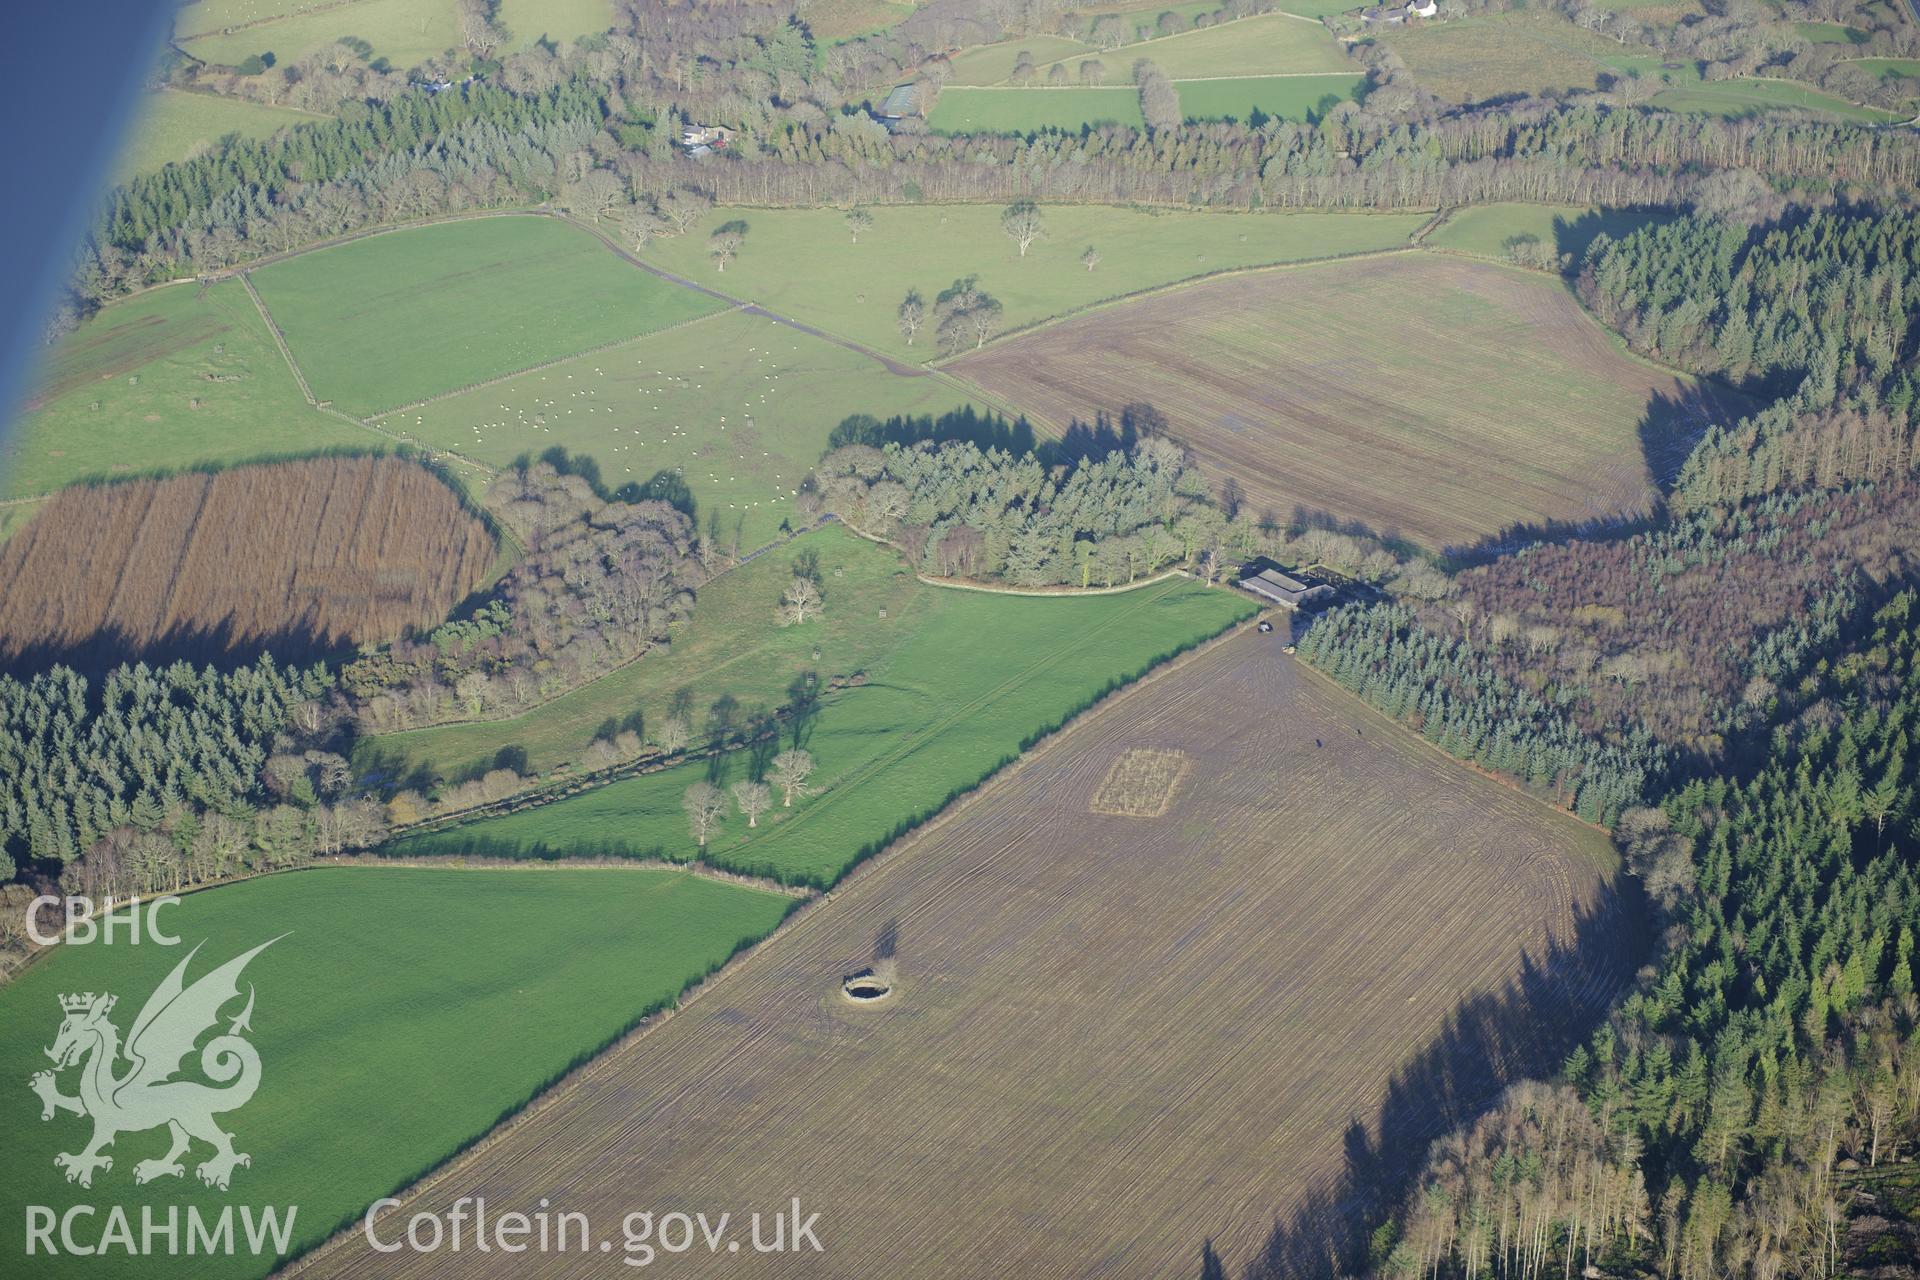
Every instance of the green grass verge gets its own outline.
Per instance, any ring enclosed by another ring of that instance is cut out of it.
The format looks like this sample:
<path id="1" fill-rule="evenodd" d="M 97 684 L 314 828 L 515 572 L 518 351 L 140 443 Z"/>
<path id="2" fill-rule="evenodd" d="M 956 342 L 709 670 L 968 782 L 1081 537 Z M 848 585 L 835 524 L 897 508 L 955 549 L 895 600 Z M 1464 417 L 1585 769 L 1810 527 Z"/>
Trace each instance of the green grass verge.
<path id="1" fill-rule="evenodd" d="M 499 0 L 497 18 L 512 35 L 511 49 L 526 51 L 544 38 L 566 50 L 581 36 L 603 34 L 612 28 L 615 19 L 611 0 Z"/>
<path id="2" fill-rule="evenodd" d="M 403 70 L 461 45 L 453 3 L 448 0 L 366 0 L 305 12 L 294 12 L 297 6 L 277 0 L 256 4 L 226 2 L 215 5 L 195 5 L 176 17 L 175 31 L 191 37 L 177 42 L 191 56 L 219 65 L 236 66 L 249 56 L 272 52 L 278 64 L 287 65 L 340 39 L 350 37 L 366 41 L 372 48 L 372 60 L 385 59 L 395 70 Z M 225 31 L 257 18 L 271 18 L 260 25 Z"/>
<path id="3" fill-rule="evenodd" d="M 325 117 L 206 93 L 163 91 L 145 95 L 136 111 L 129 137 L 113 170 L 112 181 L 120 182 L 135 174 L 156 170 L 171 162 L 182 162 L 233 133 L 249 138 L 265 138 L 282 128 L 318 121 Z"/>
<path id="4" fill-rule="evenodd" d="M 1847 102 L 1807 85 L 1789 81 L 1762 79 L 1742 79 L 1700 83 L 1661 91 L 1650 100 L 1652 105 L 1670 111 L 1710 114 L 1737 119 L 1783 109 L 1799 109 L 1857 122 L 1885 123 L 1899 118 L 1896 114 Z"/>
<path id="5" fill-rule="evenodd" d="M 1802 21 L 1793 23 L 1795 30 L 1810 43 L 1865 44 L 1870 38 L 1866 33 L 1847 25 L 1835 23 Z"/>
<path id="6" fill-rule="evenodd" d="M 969 395 L 940 377 L 897 375 L 871 357 L 761 317 L 735 310 L 385 418 L 381 425 L 406 437 L 500 465 L 556 446 L 594 458 L 609 489 L 650 480 L 660 471 L 677 472 L 687 485 L 702 532 L 717 515 L 723 543 L 748 550 L 771 539 L 791 513 L 792 492 L 826 447 L 831 430 L 850 414 L 940 414 L 966 405 Z"/>
<path id="7" fill-rule="evenodd" d="M 686 236 L 654 243 L 648 257 L 670 270 L 723 285 L 728 290 L 900 358 L 928 359 L 938 353 L 929 328 L 910 347 L 896 328 L 896 309 L 909 288 L 919 289 L 930 309 L 937 294 L 957 277 L 971 275 L 1003 305 L 1005 328 L 1022 326 L 1099 301 L 1214 271 L 1399 247 L 1424 219 L 1419 215 L 1287 214 L 1147 211 L 1096 206 L 1046 206 L 1043 212 L 1048 234 L 1022 257 L 1002 230 L 998 205 L 874 207 L 874 225 L 853 244 L 839 210 L 720 210 Z M 742 218 L 750 227 L 738 259 L 721 277 L 706 259 L 706 235 L 714 224 Z M 1103 257 L 1090 273 L 1079 259 L 1089 245 Z"/>
<path id="8" fill-rule="evenodd" d="M 309 407 L 242 283 L 226 279 L 204 290 L 188 283 L 154 290 L 107 307 L 56 346 L 39 372 L 35 398 L 12 427 L 0 471 L 0 496 L 46 493 L 81 478 L 172 469 L 342 448 L 382 447 L 378 436 Z"/>
<path id="9" fill-rule="evenodd" d="M 1428 246 L 1503 260 L 1508 259 L 1507 242 L 1516 236 L 1531 235 L 1561 254 L 1572 254 L 1576 262 L 1582 260 L 1595 238 L 1603 233 L 1617 239 L 1644 226 L 1671 221 L 1673 214 L 1659 211 L 1590 208 L 1515 203 L 1473 206 L 1459 210 L 1422 242 Z"/>
<path id="10" fill-rule="evenodd" d="M 1320 118 L 1341 102 L 1358 101 L 1365 81 L 1363 76 L 1348 74 L 1304 76 L 1271 76 L 1177 82 L 1176 87 L 1184 116 L 1190 120 L 1230 120 L 1248 123 L 1256 114 L 1298 122 Z"/>
<path id="11" fill-rule="evenodd" d="M 818 764 L 813 780 L 822 793 L 770 812 L 754 831 L 733 814 L 703 854 L 716 865 L 796 883 L 829 885 L 860 860 L 931 816 L 1106 692 L 1250 614 L 1254 607 L 1240 594 L 1177 579 L 1116 595 L 1036 599 L 920 586 L 904 607 L 862 620 L 882 634 L 885 650 L 863 685 L 830 694 L 797 736 Z M 697 852 L 680 805 L 687 786 L 704 779 L 728 783 L 751 774 L 751 752 L 740 752 L 610 784 L 553 804 L 395 843 L 393 853 L 535 857 L 574 853 L 689 858 Z M 827 609 L 836 608 L 832 578 L 828 578 Z"/>
<path id="12" fill-rule="evenodd" d="M 927 125 L 936 132 L 960 134 L 1026 134 L 1048 129 L 1069 131 L 1114 124 L 1143 127 L 1138 91 L 1129 85 L 1092 88 L 1073 87 L 993 88 L 948 87 L 942 90 Z"/>
<path id="13" fill-rule="evenodd" d="M 141 1206 L 194 1206 L 209 1214 L 228 1204 L 296 1206 L 295 1249 L 311 1248 L 365 1209 L 481 1136 L 551 1082 L 775 927 L 794 903 L 787 897 L 672 871 L 607 869 L 505 870 L 338 868 L 275 876 L 188 896 L 160 919 L 185 945 L 64 945 L 0 992 L 1 1121 L 13 1156 L 0 1164 L 0 1252 L 23 1257 L 25 1206 L 101 1205 L 101 1215 L 80 1224 L 98 1236 L 108 1204 L 124 1206 L 138 1232 Z M 225 1194 L 203 1187 L 192 1172 L 137 1187 L 133 1166 L 166 1151 L 165 1130 L 123 1133 L 110 1151 L 115 1163 L 87 1190 L 65 1182 L 52 1156 L 81 1149 L 90 1126 L 69 1114 L 43 1124 L 38 1100 L 25 1086 L 60 1024 L 59 994 L 102 990 L 120 997 L 112 1018 L 124 1035 L 148 995 L 194 944 L 206 943 L 187 979 L 284 933 L 249 965 L 242 980 L 257 991 L 251 1038 L 262 1060 L 262 1084 L 251 1102 L 219 1118 L 252 1159 Z M 37 1257 L 27 1267 L 36 1276 L 121 1274 L 192 1279 L 262 1275 L 270 1260 L 235 1257 Z"/>
<path id="14" fill-rule="evenodd" d="M 1287 73 L 1351 72 L 1354 65 L 1328 30 L 1283 14 L 1267 14 L 1122 46 L 1110 53 L 1091 55 L 1104 64 L 1108 83 L 1131 82 L 1134 63 L 1143 58 L 1152 60 L 1171 80 Z M 1088 55 L 1060 55 L 1070 74 Z"/>
<path id="15" fill-rule="evenodd" d="M 1011 73 L 1019 55 L 1023 51 L 1031 54 L 1037 66 L 1074 55 L 1094 56 L 1097 51 L 1069 37 L 1040 35 L 969 47 L 950 58 L 949 86 L 980 86 L 1004 83 Z"/>
<path id="16" fill-rule="evenodd" d="M 714 312 L 725 304 L 649 275 L 620 260 L 590 234 L 559 221 L 536 217 L 492 217 L 406 229 L 298 255 L 252 274 L 317 397 L 359 417 Z"/>

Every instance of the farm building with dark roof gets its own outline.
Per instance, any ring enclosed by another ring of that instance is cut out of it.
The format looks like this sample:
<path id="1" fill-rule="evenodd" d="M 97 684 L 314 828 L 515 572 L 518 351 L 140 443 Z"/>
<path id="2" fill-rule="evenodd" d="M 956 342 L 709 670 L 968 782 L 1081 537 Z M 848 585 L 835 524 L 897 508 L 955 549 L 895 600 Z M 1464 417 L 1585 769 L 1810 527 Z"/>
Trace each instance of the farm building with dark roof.
<path id="1" fill-rule="evenodd" d="M 1332 588 L 1323 583 L 1308 583 L 1270 566 L 1240 579 L 1239 585 L 1286 608 L 1296 609 L 1310 603 L 1329 598 L 1334 594 Z"/>

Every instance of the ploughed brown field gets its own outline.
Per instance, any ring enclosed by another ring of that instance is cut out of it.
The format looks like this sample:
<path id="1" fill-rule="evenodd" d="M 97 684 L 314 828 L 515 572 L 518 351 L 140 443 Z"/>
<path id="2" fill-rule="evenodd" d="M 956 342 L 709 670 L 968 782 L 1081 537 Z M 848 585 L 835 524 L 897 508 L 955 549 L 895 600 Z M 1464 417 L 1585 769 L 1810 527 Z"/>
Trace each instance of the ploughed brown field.
<path id="1" fill-rule="evenodd" d="M 346 645 L 394 638 L 409 628 L 434 625 L 486 576 L 496 550 L 491 535 L 444 482 L 419 464 L 394 458 L 320 458 L 63 490 L 45 503 L 34 519 L 0 546 L 0 661 L 32 663 L 44 655 L 95 659 L 247 656 L 265 645 L 283 657 L 303 657 Z"/>
<path id="2" fill-rule="evenodd" d="M 1051 424 L 1056 432 L 1141 401 L 1156 407 L 1218 485 L 1236 479 L 1255 513 L 1335 517 L 1437 549 L 1472 545 L 1521 523 L 1599 521 L 1643 512 L 1704 424 L 1729 412 L 1694 381 L 1627 355 L 1556 279 L 1503 266 L 1408 252 L 1359 260 L 1271 270 L 1196 285 L 1097 311 L 1001 343 L 946 366 Z"/>
<path id="3" fill-rule="evenodd" d="M 382 1240 L 400 1239 L 411 1214 L 483 1195 L 489 1211 L 580 1210 L 619 1256 L 623 1214 L 727 1211 L 744 1241 L 746 1214 L 800 1203 L 819 1217 L 823 1254 L 687 1253 L 655 1260 L 676 1274 L 883 1277 L 1197 1276 L 1207 1247 L 1235 1274 L 1265 1258 L 1273 1273 L 1328 1274 L 1327 1248 L 1347 1241 L 1370 1196 L 1394 1197 L 1426 1144 L 1518 1074 L 1556 1064 L 1630 972 L 1634 931 L 1614 894 L 1606 837 L 1456 764 L 1281 654 L 1282 638 L 1243 631 L 1092 713 L 925 833 L 883 856 L 668 1018 L 617 1048 L 379 1221 Z M 600 1252 L 545 1253 L 372 1251 L 356 1226 L 304 1274 L 381 1277 L 608 1274 Z M 847 1000 L 841 982 L 873 964 L 892 938 L 894 992 L 871 1004 Z"/>

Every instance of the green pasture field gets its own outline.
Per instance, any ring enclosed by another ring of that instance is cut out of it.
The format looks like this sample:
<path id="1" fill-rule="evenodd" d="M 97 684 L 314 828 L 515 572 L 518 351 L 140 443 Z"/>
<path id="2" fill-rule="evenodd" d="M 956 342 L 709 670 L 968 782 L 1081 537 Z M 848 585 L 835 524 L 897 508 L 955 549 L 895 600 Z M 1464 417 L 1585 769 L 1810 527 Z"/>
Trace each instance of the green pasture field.
<path id="1" fill-rule="evenodd" d="M 64 945 L 0 990 L 0 1067 L 11 1086 L 0 1092 L 0 1117 L 12 1155 L 0 1167 L 0 1250 L 23 1256 L 25 1205 L 122 1204 L 139 1232 L 140 1207 L 194 1206 L 211 1215 L 227 1204 L 297 1206 L 292 1251 L 303 1251 L 479 1137 L 553 1081 L 778 925 L 793 898 L 669 870 L 320 868 L 190 894 L 160 920 L 184 945 Z M 111 1018 L 125 1035 L 148 994 L 199 943 L 187 981 L 276 936 L 246 969 L 240 984 L 255 991 L 251 1039 L 262 1061 L 262 1084 L 251 1102 L 219 1117 L 252 1164 L 235 1170 L 228 1194 L 202 1187 L 191 1167 L 210 1153 L 197 1143 L 184 1176 L 135 1185 L 135 1163 L 166 1153 L 165 1129 L 121 1134 L 89 1190 L 65 1182 L 52 1157 L 82 1149 L 91 1126 L 67 1113 L 45 1123 L 26 1079 L 49 1064 L 40 1051 L 55 1040 L 63 992 L 112 992 L 119 1000 Z M 129 1273 L 116 1258 L 63 1256 L 31 1263 L 35 1276 L 245 1277 L 267 1273 L 270 1257 L 144 1257 Z M 97 1240 L 105 1209 L 90 1224 Z"/>
<path id="2" fill-rule="evenodd" d="M 1021 51 L 1031 52 L 1037 66 L 1078 54 L 1090 57 L 1097 51 L 1069 37 L 1040 35 L 969 47 L 950 58 L 949 86 L 982 86 L 1006 83 Z"/>
<path id="3" fill-rule="evenodd" d="M 310 113 L 273 107 L 207 93 L 160 91 L 143 96 L 131 126 L 130 134 L 112 173 L 112 181 L 119 182 L 138 173 L 158 170 L 167 163 L 184 161 L 232 133 L 251 138 L 265 138 L 283 128 L 325 119 Z"/>
<path id="4" fill-rule="evenodd" d="M 1670 221 L 1674 215 L 1664 211 L 1505 203 L 1465 207 L 1457 212 L 1424 240 L 1423 245 L 1505 260 L 1508 256 L 1507 241 L 1517 236 L 1532 235 L 1561 254 L 1572 254 L 1577 263 L 1582 260 L 1595 238 L 1602 233 L 1617 239 L 1644 226 Z"/>
<path id="5" fill-rule="evenodd" d="M 1802 37 L 1812 43 L 1835 43 L 1858 44 L 1866 43 L 1870 37 L 1866 33 L 1847 25 L 1835 23 L 1802 21 L 1793 23 L 1794 27 Z"/>
<path id="6" fill-rule="evenodd" d="M 1131 82 L 1133 64 L 1140 58 L 1151 59 L 1172 80 L 1294 73 L 1351 72 L 1354 66 L 1327 29 L 1283 14 L 1267 14 L 1131 44 L 1097 57 L 1105 65 L 1108 84 Z M 1070 73 L 1076 73 L 1085 56 L 1060 56 Z M 1048 64 L 1039 65 L 1043 77 Z"/>
<path id="7" fill-rule="evenodd" d="M 830 524 L 722 574 L 700 590 L 694 615 L 673 627 L 669 645 L 538 708 L 507 720 L 451 725 L 384 735 L 364 741 L 358 767 L 422 769 L 442 779 L 468 776 L 488 768 L 503 749 L 523 751 L 531 768 L 543 774 L 578 761 L 608 718 L 620 720 L 638 712 L 649 735 L 678 703 L 696 727 L 718 699 L 730 698 L 747 713 L 788 703 L 790 685 L 809 672 L 821 682 L 872 668 L 895 639 L 899 627 L 878 625 L 878 610 L 886 609 L 890 621 L 913 616 L 911 608 L 929 588 L 915 580 L 896 553 Z M 817 624 L 784 628 L 771 625 L 773 607 L 791 580 L 795 558 L 808 553 L 819 556 L 828 610 Z"/>
<path id="8" fill-rule="evenodd" d="M 1048 238 L 1033 244 L 1023 259 L 1001 228 L 1002 207 L 984 205 L 874 207 L 872 227 L 853 243 L 840 210 L 718 210 L 688 235 L 655 242 L 646 252 L 652 261 L 900 358 L 931 359 L 939 353 L 931 325 L 909 346 L 896 328 L 896 309 L 910 287 L 920 291 L 930 311 L 939 292 L 959 277 L 977 274 L 980 286 L 1004 305 L 1003 327 L 1018 328 L 1100 301 L 1185 278 L 1230 269 L 1400 247 L 1423 220 L 1421 215 L 1160 212 L 1081 205 L 1044 207 Z M 721 276 L 705 258 L 710 227 L 736 218 L 750 226 L 737 261 Z M 1091 273 L 1079 261 L 1089 244 L 1103 256 Z"/>
<path id="9" fill-rule="evenodd" d="M 836 43 L 885 30 L 911 15 L 917 7 L 909 0 L 809 0 L 799 6 L 799 15 L 818 44 Z"/>
<path id="10" fill-rule="evenodd" d="M 735 813 L 709 842 L 704 858 L 718 866 L 824 888 L 861 858 L 935 813 L 1103 693 L 1254 612 L 1251 602 L 1231 591 L 1174 578 L 1122 594 L 1037 598 L 919 586 L 904 606 L 863 620 L 880 633 L 884 646 L 863 685 L 827 694 L 812 722 L 784 729 L 781 746 L 798 741 L 815 756 L 818 794 L 770 811 L 753 830 Z M 687 787 L 706 778 L 725 784 L 750 775 L 753 755 L 746 751 L 620 781 L 549 805 L 395 843 L 395 856 L 480 854 L 531 857 L 570 853 L 691 858 L 697 851 L 680 804 Z M 834 609 L 833 579 L 827 578 L 826 609 Z"/>
<path id="11" fill-rule="evenodd" d="M 1364 4 L 1352 3 L 1348 0 L 1281 0 L 1278 6 L 1279 11 L 1301 17 L 1316 19 L 1365 7 Z"/>
<path id="12" fill-rule="evenodd" d="M 1556 14 L 1536 11 L 1485 14 L 1441 23 L 1424 23 L 1386 31 L 1374 37 L 1402 57 L 1422 87 L 1450 101 L 1475 102 L 1507 94 L 1594 88 L 1599 76 L 1635 72 L 1658 83 L 1698 80 L 1698 73 L 1691 65 L 1663 67 L 1656 56 L 1630 53 L 1608 37 L 1584 30 Z"/>
<path id="13" fill-rule="evenodd" d="M 293 257 L 258 270 L 252 276 L 317 397 L 357 416 L 366 416 L 720 310 L 726 304 L 652 276 L 618 259 L 589 233 L 555 220 L 535 217 L 492 217 L 445 223 L 381 234 Z"/>
<path id="14" fill-rule="evenodd" d="M 1130 86 L 1099 87 L 946 88 L 941 91 L 927 125 L 936 132 L 963 134 L 1025 134 L 1048 129 L 1070 131 L 1110 124 L 1144 127 L 1138 90 Z"/>
<path id="15" fill-rule="evenodd" d="M 298 14 L 283 0 L 252 4 L 239 0 L 223 0 L 218 6 L 196 5 L 176 18 L 175 30 L 189 37 L 176 41 L 189 55 L 217 65 L 235 66 L 251 55 L 272 52 L 278 64 L 288 64 L 341 38 L 354 37 L 369 43 L 373 60 L 383 59 L 400 71 L 461 45 L 452 0 L 353 0 L 347 4 Z M 266 22 L 227 33 L 223 30 L 249 20 L 244 14 L 257 9 Z"/>
<path id="16" fill-rule="evenodd" d="M 195 0 L 178 8 L 172 29 L 176 38 L 185 38 L 217 32 L 228 27 L 290 16 L 298 9 L 305 7 L 303 0 Z"/>
<path id="17" fill-rule="evenodd" d="M 1864 58 L 1853 60 L 1849 64 L 1881 79 L 1898 78 L 1920 81 L 1920 59 L 1889 57 L 1885 58 Z"/>
<path id="18" fill-rule="evenodd" d="M 241 281 L 228 279 L 205 288 L 181 283 L 108 305 L 55 347 L 39 371 L 34 397 L 8 432 L 0 459 L 0 496 L 43 494 L 83 478 L 166 470 L 347 447 L 379 447 L 380 437 L 309 407 Z"/>
<path id="19" fill-rule="evenodd" d="M 1746 78 L 1735 80 L 1703 82 L 1661 91 L 1650 100 L 1653 106 L 1672 111 L 1719 115 L 1731 118 L 1745 117 L 1779 109 L 1800 109 L 1858 122 L 1884 123 L 1901 118 L 1891 112 L 1853 104 L 1805 84 L 1777 79 Z"/>
<path id="20" fill-rule="evenodd" d="M 659 471 L 678 472 L 698 507 L 694 513 L 704 532 L 713 514 L 720 516 L 722 541 L 748 550 L 772 538 L 791 513 L 794 490 L 827 446 L 830 432 L 848 415 L 940 414 L 966 406 L 973 396 L 935 375 L 897 375 L 871 357 L 752 313 L 732 311 L 383 418 L 380 425 L 400 435 L 500 466 L 556 446 L 594 458 L 608 489 L 650 481 Z"/>
<path id="21" fill-rule="evenodd" d="M 1184 117 L 1190 120 L 1223 120 L 1249 121 L 1256 111 L 1269 117 L 1295 121 L 1320 118 L 1333 106 L 1345 101 L 1358 101 L 1365 82 L 1364 76 L 1348 74 L 1304 76 L 1274 76 L 1182 81 L 1175 83 Z"/>
<path id="22" fill-rule="evenodd" d="M 531 48 L 544 37 L 565 49 L 581 36 L 603 34 L 613 27 L 614 17 L 612 0 L 500 0 L 497 16 L 511 36 L 511 48 L 521 50 Z"/>

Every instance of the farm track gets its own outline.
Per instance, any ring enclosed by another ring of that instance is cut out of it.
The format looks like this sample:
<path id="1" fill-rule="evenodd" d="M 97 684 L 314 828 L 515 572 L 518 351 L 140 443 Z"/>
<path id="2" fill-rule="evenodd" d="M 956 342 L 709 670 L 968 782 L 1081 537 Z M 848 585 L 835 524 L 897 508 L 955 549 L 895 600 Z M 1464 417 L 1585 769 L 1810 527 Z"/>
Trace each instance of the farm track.
<path id="1" fill-rule="evenodd" d="M 755 1260 L 774 1275 L 1159 1276 L 1193 1271 L 1208 1240 L 1235 1274 L 1260 1253 L 1277 1217 L 1304 1205 L 1359 1207 L 1358 1175 L 1391 1187 L 1431 1134 L 1476 1110 L 1513 1074 L 1554 1062 L 1630 973 L 1633 927 L 1609 896 L 1605 838 L 1459 767 L 1281 657 L 1278 639 L 1243 630 L 1104 704 L 918 835 L 896 846 L 728 970 L 676 1014 L 618 1047 L 382 1218 L 387 1235 L 411 1213 L 483 1191 L 496 1213 L 558 1193 L 605 1232 L 634 1206 L 743 1213 L 800 1199 L 820 1216 L 825 1255 Z M 598 1259 L 573 1255 L 373 1254 L 355 1228 L 299 1268 L 339 1276 L 587 1275 Z M 1188 753 L 1195 764 L 1159 819 L 1091 814 L 1089 799 L 1119 752 L 1142 745 Z M 840 977 L 869 962 L 881 927 L 898 933 L 899 981 L 888 1002 L 854 1007 L 838 995 Z M 674 1259 L 680 1272 L 728 1273 L 733 1259 L 695 1252 Z"/>

